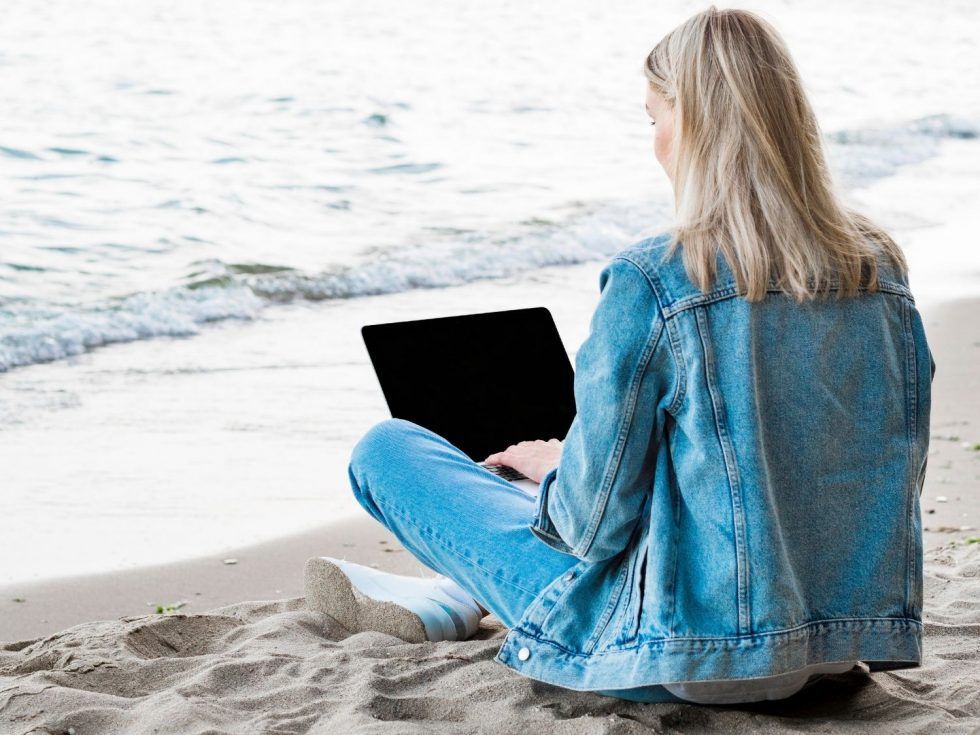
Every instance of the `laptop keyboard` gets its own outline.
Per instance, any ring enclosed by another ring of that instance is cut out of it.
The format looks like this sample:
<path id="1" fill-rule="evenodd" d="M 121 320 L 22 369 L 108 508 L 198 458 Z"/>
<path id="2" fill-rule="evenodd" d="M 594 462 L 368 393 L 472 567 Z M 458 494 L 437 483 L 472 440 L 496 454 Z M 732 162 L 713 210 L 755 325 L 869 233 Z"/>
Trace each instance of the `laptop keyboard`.
<path id="1" fill-rule="evenodd" d="M 511 467 L 503 465 L 483 464 L 481 462 L 481 466 L 508 481 L 523 479 L 529 479 L 519 471 Z"/>

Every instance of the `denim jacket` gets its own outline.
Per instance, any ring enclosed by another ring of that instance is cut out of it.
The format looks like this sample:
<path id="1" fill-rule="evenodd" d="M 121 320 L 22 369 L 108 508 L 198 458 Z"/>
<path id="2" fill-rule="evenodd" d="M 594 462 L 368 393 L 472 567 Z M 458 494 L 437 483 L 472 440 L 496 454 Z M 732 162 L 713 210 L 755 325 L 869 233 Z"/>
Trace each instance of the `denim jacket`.
<path id="1" fill-rule="evenodd" d="M 715 287 L 703 294 L 685 274 L 680 248 L 665 260 L 667 234 L 639 241 L 616 254 L 599 274 L 600 295 L 588 336 L 576 354 L 574 388 L 577 413 L 565 437 L 559 463 L 542 479 L 531 531 L 546 544 L 580 561 L 544 588 L 503 641 L 496 660 L 532 678 L 577 690 L 622 690 L 680 681 L 762 677 L 793 671 L 811 663 L 862 660 L 872 669 L 915 667 L 921 662 L 922 545 L 919 497 L 926 468 L 933 358 L 905 276 L 881 256 L 878 291 L 799 303 L 772 283 L 765 300 L 751 303 L 738 294 L 730 268 L 719 254 Z"/>

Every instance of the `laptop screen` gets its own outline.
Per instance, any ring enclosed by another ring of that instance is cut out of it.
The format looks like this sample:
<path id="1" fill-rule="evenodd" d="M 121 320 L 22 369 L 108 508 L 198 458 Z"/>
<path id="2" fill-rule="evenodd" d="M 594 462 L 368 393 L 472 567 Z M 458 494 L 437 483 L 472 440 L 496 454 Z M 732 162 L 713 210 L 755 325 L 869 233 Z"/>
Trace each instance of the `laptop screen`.
<path id="1" fill-rule="evenodd" d="M 392 416 L 408 420 L 438 433 L 476 461 L 524 440 L 564 438 L 575 414 L 572 366 L 550 313 L 545 306 L 484 313 L 362 326 L 362 335 Z"/>

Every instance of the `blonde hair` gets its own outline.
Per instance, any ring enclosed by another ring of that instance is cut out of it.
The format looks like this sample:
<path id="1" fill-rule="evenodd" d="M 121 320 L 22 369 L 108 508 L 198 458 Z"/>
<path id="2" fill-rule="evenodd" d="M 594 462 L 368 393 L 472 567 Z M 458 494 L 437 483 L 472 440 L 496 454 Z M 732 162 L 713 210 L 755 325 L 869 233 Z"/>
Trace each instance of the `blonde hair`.
<path id="1" fill-rule="evenodd" d="M 801 302 L 838 287 L 838 297 L 855 294 L 861 286 L 874 291 L 878 284 L 877 254 L 885 252 L 904 274 L 908 266 L 900 248 L 888 234 L 863 215 L 845 206 L 837 195 L 822 146 L 822 136 L 797 69 L 781 36 L 764 18 L 742 9 L 717 9 L 713 4 L 668 33 L 646 57 L 643 70 L 653 90 L 666 100 L 674 113 L 673 168 L 676 219 L 667 256 L 682 244 L 686 273 L 703 292 L 711 289 L 719 249 L 731 267 L 739 290 L 751 301 L 764 298 L 771 277 L 778 288 Z"/>

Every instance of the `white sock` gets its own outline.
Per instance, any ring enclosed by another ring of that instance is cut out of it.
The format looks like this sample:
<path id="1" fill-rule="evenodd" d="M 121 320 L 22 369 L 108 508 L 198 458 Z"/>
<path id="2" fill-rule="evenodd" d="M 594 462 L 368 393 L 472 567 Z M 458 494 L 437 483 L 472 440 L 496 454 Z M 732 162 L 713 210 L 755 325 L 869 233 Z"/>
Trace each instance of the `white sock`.
<path id="1" fill-rule="evenodd" d="M 443 575 L 431 578 L 397 575 L 353 562 L 329 557 L 321 557 L 338 566 L 362 594 L 372 599 L 393 602 L 412 611 L 422 620 L 426 630 L 426 636 L 430 641 L 453 640 L 466 640 L 477 632 L 482 615 L 476 601 L 453 580 Z"/>

